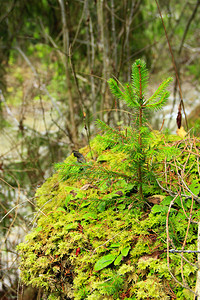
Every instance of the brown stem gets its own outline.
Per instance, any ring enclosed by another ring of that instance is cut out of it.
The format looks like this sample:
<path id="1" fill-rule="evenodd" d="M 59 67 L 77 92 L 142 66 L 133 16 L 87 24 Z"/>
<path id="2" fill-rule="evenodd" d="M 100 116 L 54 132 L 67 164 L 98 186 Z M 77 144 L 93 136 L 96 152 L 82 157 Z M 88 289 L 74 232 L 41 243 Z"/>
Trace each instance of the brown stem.
<path id="1" fill-rule="evenodd" d="M 141 158 L 139 158 L 138 176 L 139 186 L 139 194 L 141 198 L 142 200 L 143 198 L 142 182 L 142 173 L 141 162 Z M 142 141 L 141 134 L 142 118 L 142 107 L 140 107 L 139 116 L 139 135 L 138 140 L 140 147 L 141 152 L 142 150 Z"/>
<path id="2" fill-rule="evenodd" d="M 178 72 L 175 61 L 173 53 L 171 47 L 169 39 L 164 22 L 160 8 L 160 7 L 157 0 L 155 0 L 161 19 L 165 33 L 165 34 L 167 41 L 168 45 L 172 60 L 172 63 L 175 71 L 176 79 L 178 84 L 179 90 L 180 100 L 181 98 L 180 102 L 181 106 L 182 106 L 185 117 L 186 127 L 188 130 L 188 125 L 187 118 L 184 105 L 183 99 L 181 86 L 179 78 Z"/>
<path id="3" fill-rule="evenodd" d="M 139 76 L 140 80 L 140 101 L 139 118 L 139 134 L 138 141 L 140 148 L 141 153 L 142 151 L 142 139 L 141 135 L 142 119 L 142 87 L 141 76 L 141 72 L 140 65 L 138 65 Z M 142 182 L 142 173 L 141 162 L 141 158 L 139 158 L 138 174 L 139 188 L 139 194 L 142 200 L 144 197 L 143 198 Z"/>

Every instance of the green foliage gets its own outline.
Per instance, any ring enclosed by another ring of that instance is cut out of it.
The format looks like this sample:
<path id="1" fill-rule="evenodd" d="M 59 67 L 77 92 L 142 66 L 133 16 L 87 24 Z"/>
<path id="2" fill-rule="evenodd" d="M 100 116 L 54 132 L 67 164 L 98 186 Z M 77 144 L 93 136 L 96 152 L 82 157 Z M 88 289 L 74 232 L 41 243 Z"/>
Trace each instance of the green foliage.
<path id="1" fill-rule="evenodd" d="M 168 269 L 166 255 L 166 218 L 172 198 L 166 191 L 176 194 L 178 186 L 185 194 L 175 200 L 170 212 L 169 225 L 169 232 L 170 238 L 178 249 L 182 247 L 187 233 L 187 249 L 193 250 L 196 246 L 197 229 L 195 223 L 191 224 L 190 231 L 187 231 L 191 205 L 194 207 L 194 220 L 199 221 L 199 213 L 197 203 L 192 203 L 191 191 L 198 200 L 199 179 L 198 150 L 199 142 L 193 138 L 181 140 L 177 137 L 150 131 L 146 124 L 144 113 L 145 109 L 160 108 L 168 95 L 166 88 L 170 80 L 165 81 L 158 89 L 151 98 L 145 100 L 144 93 L 147 82 L 147 72 L 144 64 L 138 60 L 132 69 L 136 80 L 129 89 L 121 90 L 113 79 L 109 81 L 111 89 L 119 97 L 136 109 L 136 118 L 135 127 L 126 127 L 119 130 L 110 127 L 101 121 L 97 121 L 105 132 L 103 136 L 97 135 L 90 144 L 91 148 L 85 147 L 79 151 L 85 158 L 86 162 L 81 163 L 71 154 L 64 162 L 56 165 L 57 172 L 38 189 L 36 194 L 38 211 L 36 215 L 37 226 L 31 233 L 26 236 L 26 242 L 19 244 L 18 249 L 21 259 L 21 278 L 24 283 L 43 288 L 46 294 L 52 297 L 80 300 L 105 299 L 169 299 L 172 293 L 185 297 L 186 293 L 182 287 L 172 280 Z M 196 268 L 185 263 L 181 269 L 181 257 L 170 252 L 171 268 L 176 277 L 181 281 L 182 275 L 194 290 Z M 186 253 L 185 257 L 194 264 L 196 263 L 196 253 Z M 150 196 L 161 195 L 157 204 L 150 201 Z M 181 173 L 185 184 L 190 190 L 183 189 L 183 184 L 180 180 Z M 162 183 L 165 193 L 159 188 Z M 142 110 L 142 124 L 139 123 Z M 188 293 L 186 299 L 192 299 Z M 141 170 L 141 178 L 138 177 Z"/>
<path id="2" fill-rule="evenodd" d="M 97 261 L 94 267 L 94 270 L 97 271 L 98 271 L 106 267 L 112 263 L 116 258 L 116 255 L 108 254 L 108 255 L 101 257 L 101 259 Z"/>
<path id="3" fill-rule="evenodd" d="M 104 295 L 112 296 L 113 299 L 117 299 L 119 295 L 119 293 L 121 289 L 124 282 L 123 278 L 117 274 L 113 274 L 113 276 L 104 282 L 99 284 L 100 293 Z"/>
<path id="4" fill-rule="evenodd" d="M 1 32 L 1 48 L 0 87 L 5 90 L 5 83 L 8 88 L 6 96 L 6 102 L 13 105 L 20 104 L 19 109 L 14 108 L 14 114 L 26 125 L 26 129 L 23 133 L 27 134 L 27 125 L 31 124 L 34 110 L 39 118 L 41 109 L 45 125 L 45 131 L 34 122 L 33 127 L 40 128 L 41 135 L 36 132 L 35 138 L 18 140 L 10 131 L 8 137 L 12 135 L 17 146 L 19 141 L 22 145 L 16 148 L 21 160 L 15 163 L 9 154 L 13 152 L 2 151 L 8 154 L 11 161 L 8 166 L 7 158 L 3 159 L 5 165 L 3 170 L 4 180 L 14 187 L 20 186 L 25 188 L 29 185 L 31 191 L 27 197 L 33 192 L 33 187 L 44 180 L 44 173 L 55 160 L 61 160 L 60 153 L 67 153 L 60 131 L 53 134 L 51 129 L 55 130 L 56 126 L 51 127 L 49 114 L 45 115 L 38 100 L 42 99 L 44 103 L 44 109 L 50 111 L 51 103 L 45 102 L 50 99 L 44 92 L 43 87 L 45 87 L 53 102 L 55 97 L 58 106 L 63 114 L 62 118 L 55 114 L 54 120 L 59 120 L 61 127 L 65 126 L 65 122 L 69 117 L 68 97 L 66 97 L 66 88 L 65 63 L 63 64 L 66 52 L 62 44 L 64 31 L 62 27 L 60 5 L 61 1 L 17 1 L 10 0 L 1 2 L 1 20 L 0 24 Z M 66 34 L 69 33 L 70 48 L 69 63 L 70 69 L 74 66 L 74 72 L 77 76 L 77 83 L 71 76 L 73 102 L 76 115 L 76 127 L 80 130 L 82 118 L 80 119 L 81 101 L 88 115 L 92 115 L 91 108 L 98 112 L 101 104 L 101 91 L 105 91 L 105 86 L 99 78 L 107 74 L 120 73 L 121 78 L 128 78 L 129 66 L 126 62 L 129 58 L 142 50 L 142 54 L 147 60 L 147 66 L 154 60 L 159 63 L 158 55 L 162 46 L 154 42 L 159 41 L 163 35 L 163 31 L 155 2 L 149 1 L 139 1 L 135 8 L 133 1 L 114 1 L 114 5 L 102 1 L 103 7 L 104 29 L 99 37 L 100 21 L 100 5 L 96 5 L 96 1 L 64 1 L 67 15 L 67 23 Z M 96 149 L 97 154 L 101 152 L 102 147 L 106 145 L 101 156 L 96 155 L 97 159 L 96 163 L 90 161 L 90 154 L 87 155 L 88 165 L 81 166 L 74 162 L 69 161 L 60 166 L 58 181 L 72 179 L 68 184 L 71 189 L 66 190 L 67 195 L 57 197 L 57 187 L 52 187 L 48 195 L 39 196 L 38 207 L 47 209 L 48 214 L 55 208 L 50 205 L 55 202 L 61 205 L 54 215 L 59 218 L 59 213 L 64 214 L 64 209 L 68 212 L 72 209 L 77 209 L 75 203 L 70 207 L 68 203 L 83 201 L 79 209 L 88 208 L 90 200 L 97 207 L 97 211 L 84 213 L 84 220 L 98 220 L 98 213 L 103 213 L 113 205 L 117 206 L 117 210 L 124 211 L 130 204 L 137 205 L 138 209 L 144 207 L 144 203 L 138 202 L 137 188 L 141 187 L 145 201 L 148 194 L 157 193 L 153 172 L 146 173 L 150 159 L 154 154 L 154 163 L 156 163 L 155 152 L 151 146 L 145 159 L 147 163 L 143 163 L 144 152 L 139 152 L 140 147 L 130 148 L 138 142 L 138 133 L 128 128 L 130 140 L 132 132 L 134 141 L 126 144 L 127 150 L 122 150 L 120 143 L 113 148 L 119 133 L 114 142 L 108 135 L 103 138 Z M 184 36 L 185 20 L 192 16 L 193 5 L 185 5 L 186 9 L 183 14 L 179 15 L 182 4 L 175 1 L 166 2 L 161 0 L 161 8 L 163 12 L 163 17 L 169 31 L 173 49 L 179 49 L 176 41 Z M 199 32 L 195 21 L 187 32 L 188 42 L 184 43 L 184 61 L 190 58 L 189 63 L 196 60 L 189 54 L 195 47 Z M 74 191 L 78 180 L 85 180 L 85 184 L 91 184 L 96 185 L 89 200 L 84 200 L 81 191 Z M 13 199 L 19 199 L 8 190 L 1 192 L 0 198 L 6 206 L 1 211 L 2 216 L 13 206 Z M 140 162 L 143 180 L 142 185 L 138 180 L 136 160 Z M 16 49 L 18 44 L 32 64 L 31 68 Z M 1 230 L 5 232 L 15 216 L 10 214 Z M 200 68 L 193 66 L 189 71 L 198 78 Z M 170 58 L 167 51 L 166 59 L 160 59 L 161 65 L 165 64 L 168 68 Z M 77 221 L 67 224 L 69 230 L 75 230 L 78 225 Z M 148 149 L 149 142 L 143 138 L 144 149 Z M 145 80 L 142 84 L 142 90 L 145 94 L 146 85 Z M 83 287 L 83 299 L 89 290 Z M 112 100 L 105 93 L 106 104 Z M 33 66 L 37 72 L 39 76 L 32 75 Z M 123 144 L 126 136 L 125 132 L 120 138 Z M 135 198 L 130 200 L 128 195 L 132 195 L 135 190 Z M 122 254 L 118 254 L 116 261 L 121 263 L 120 259 Z M 43 231 L 44 226 L 38 226 L 38 232 Z M 28 126 L 29 133 L 32 137 L 34 132 Z M 159 108 L 152 101 L 152 109 Z M 83 99 L 76 93 L 78 87 Z M 5 77 L 8 62 L 9 74 Z M 78 194 L 75 199 L 72 195 L 73 191 Z M 148 129 L 141 127 L 141 134 Z M 138 76 L 136 89 L 140 84 Z M 115 162 L 123 166 L 117 168 Z M 24 217 L 24 205 L 21 213 Z M 3 127 L 7 122 L 0 122 Z M 128 23 L 128 31 L 124 30 Z M 1 117 L 8 116 L 4 113 Z M 109 157 L 106 152 L 111 152 Z M 89 176 L 92 171 L 94 176 Z M 184 66 L 188 67 L 188 61 Z M 8 199 L 12 199 L 10 205 Z M 155 71 L 158 63 L 154 67 Z M 163 100 L 161 96 L 161 105 Z"/>
<path id="5" fill-rule="evenodd" d="M 151 210 L 144 210 L 144 203 L 139 201 L 129 166 L 131 161 L 116 145 L 109 149 L 105 148 L 108 143 L 102 144 L 102 137 L 98 136 L 91 143 L 96 160 L 89 159 L 90 153 L 87 147 L 79 151 L 85 156 L 87 163 L 78 164 L 72 154 L 67 158 L 63 164 L 58 165 L 58 172 L 46 181 L 36 194 L 38 207 L 37 220 L 37 226 L 26 238 L 26 242 L 19 245 L 18 249 L 21 259 L 21 277 L 23 282 L 38 287 L 42 287 L 50 297 L 65 297 L 77 299 L 119 299 L 125 297 L 129 299 L 147 299 L 151 297 L 168 299 L 172 291 L 184 299 L 193 299 L 187 293 L 172 280 L 167 267 L 166 251 L 166 216 L 172 196 L 164 197 L 161 203 L 153 206 Z M 183 208 L 181 201 L 177 198 L 170 212 L 169 233 L 177 248 L 181 248 L 187 228 L 187 219 L 184 210 L 189 214 L 191 199 L 186 200 Z M 162 134 L 152 133 L 152 147 L 160 149 L 161 153 L 166 141 L 169 145 L 174 143 L 180 150 L 180 161 L 187 161 L 187 154 L 183 149 L 187 149 L 187 141 L 177 142 L 177 138 L 170 136 L 164 138 Z M 171 267 L 177 278 L 181 280 L 180 257 L 176 254 L 170 254 Z M 184 277 L 194 289 L 196 269 L 186 264 L 183 269 Z M 196 225 L 192 224 L 187 238 L 188 245 L 187 249 L 195 250 L 197 233 Z M 198 167 L 192 154 L 185 172 L 192 171 L 187 179 L 188 183 L 195 178 Z M 156 178 L 162 179 L 162 170 L 165 157 L 161 155 L 160 159 L 155 160 L 156 168 Z M 187 253 L 185 257 L 195 264 L 197 256 L 193 253 Z M 194 204 L 194 217 L 198 221 L 199 214 L 197 204 Z M 198 192 L 197 180 L 190 186 L 193 192 Z M 91 164 L 92 172 L 87 172 L 86 164 Z M 105 176 L 105 169 L 112 171 L 109 175 Z M 176 169 L 171 163 L 171 172 Z M 157 186 L 154 192 L 160 193 Z M 116 176 L 117 172 L 124 176 Z M 168 159 L 173 159 L 173 153 Z M 68 177 L 66 172 L 70 172 Z M 149 290 L 153 285 L 153 290 Z M 174 181 L 178 180 L 174 177 Z"/>
<path id="6" fill-rule="evenodd" d="M 148 82 L 148 73 L 145 62 L 139 59 L 132 66 L 131 84 L 121 85 L 119 86 L 114 79 L 109 79 L 108 84 L 109 82 L 110 89 L 114 96 L 120 100 L 124 100 L 128 106 L 135 110 L 135 122 L 136 128 L 128 136 L 128 131 L 120 132 L 111 128 L 103 122 L 99 120 L 98 123 L 102 130 L 107 132 L 111 141 L 117 142 L 126 153 L 132 158 L 131 169 L 132 173 L 136 172 L 137 176 L 136 180 L 139 190 L 140 198 L 143 199 L 143 192 L 146 179 L 152 177 L 152 173 L 147 164 L 147 159 L 152 153 L 149 148 L 151 136 L 150 131 L 146 124 L 146 115 L 149 110 L 153 110 L 154 111 L 162 108 L 169 96 L 169 92 L 166 89 L 173 78 L 169 78 L 161 83 L 157 90 L 150 98 L 146 99 L 145 94 Z"/>
<path id="7" fill-rule="evenodd" d="M 109 254 L 105 256 L 101 257 L 101 259 L 97 261 L 94 267 L 94 270 L 97 271 L 101 270 L 114 262 L 114 265 L 119 265 L 123 258 L 127 256 L 130 249 L 130 246 L 127 247 L 121 250 L 121 253 L 119 255 L 113 254 Z M 116 245 L 115 248 L 117 248 Z M 111 247 L 112 245 L 109 247 Z"/>

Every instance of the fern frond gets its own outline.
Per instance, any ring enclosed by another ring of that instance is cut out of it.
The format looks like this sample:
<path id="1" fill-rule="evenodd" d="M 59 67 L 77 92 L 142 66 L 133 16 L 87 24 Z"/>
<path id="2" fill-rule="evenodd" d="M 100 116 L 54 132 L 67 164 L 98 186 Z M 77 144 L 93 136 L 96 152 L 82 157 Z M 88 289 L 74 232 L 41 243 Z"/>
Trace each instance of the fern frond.
<path id="1" fill-rule="evenodd" d="M 144 95 L 148 82 L 148 73 L 145 62 L 139 59 L 135 61 L 135 62 L 132 66 L 132 87 L 136 93 L 139 98 L 141 99 L 145 96 Z"/>

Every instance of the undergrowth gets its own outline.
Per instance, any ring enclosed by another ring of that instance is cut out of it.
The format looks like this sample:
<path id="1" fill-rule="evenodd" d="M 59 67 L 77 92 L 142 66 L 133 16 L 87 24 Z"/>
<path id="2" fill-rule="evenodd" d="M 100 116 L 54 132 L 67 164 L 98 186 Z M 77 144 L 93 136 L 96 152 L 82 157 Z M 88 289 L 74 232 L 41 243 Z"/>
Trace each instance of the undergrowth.
<path id="1" fill-rule="evenodd" d="M 165 88 L 165 84 L 160 86 L 160 91 L 146 101 L 141 88 L 140 77 L 137 77 L 138 87 L 133 84 L 130 91 L 128 84 L 125 88 L 125 92 L 119 90 L 117 83 L 111 80 L 110 84 L 112 91 L 117 92 L 119 97 L 126 100 L 126 92 L 133 98 L 136 112 L 133 122 L 135 127 L 113 129 L 100 121 L 98 122 L 105 133 L 97 136 L 91 141 L 91 146 L 80 149 L 86 160 L 80 164 L 72 154 L 64 162 L 56 165 L 57 172 L 40 187 L 36 194 L 38 210 L 33 223 L 37 225 L 26 237 L 26 241 L 17 247 L 21 258 L 21 279 L 26 284 L 42 288 L 46 299 L 100 299 L 193 299 L 192 292 L 180 285 L 177 281 L 184 281 L 194 292 L 196 279 L 196 265 L 197 258 L 195 253 L 184 253 L 185 258 L 191 262 L 182 261 L 182 256 L 176 253 L 170 253 L 170 271 L 167 261 L 167 252 L 170 237 L 170 246 L 176 249 L 196 250 L 197 228 L 196 222 L 199 218 L 199 149 L 200 143 L 197 138 L 186 138 L 182 140 L 175 136 L 168 136 L 158 132 L 150 131 L 144 118 L 140 121 L 141 113 L 146 109 L 141 105 L 153 104 L 156 108 L 156 102 L 160 107 L 164 103 L 168 94 Z M 139 65 L 145 68 L 145 64 L 138 60 L 133 67 L 133 72 L 138 72 L 134 68 Z M 166 217 L 169 221 L 167 237 L 166 228 Z M 172 278 L 170 272 L 175 275 L 176 281 Z M 173 202 L 173 205 L 169 213 L 169 205 Z"/>

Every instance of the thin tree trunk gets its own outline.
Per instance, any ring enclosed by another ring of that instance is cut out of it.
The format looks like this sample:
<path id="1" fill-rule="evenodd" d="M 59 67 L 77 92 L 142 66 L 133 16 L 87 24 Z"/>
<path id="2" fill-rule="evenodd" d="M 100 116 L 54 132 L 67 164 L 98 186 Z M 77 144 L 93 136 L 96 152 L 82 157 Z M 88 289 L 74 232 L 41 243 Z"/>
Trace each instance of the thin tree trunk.
<path id="1" fill-rule="evenodd" d="M 90 31 L 91 47 L 91 62 L 90 69 L 91 77 L 90 75 L 91 85 L 91 94 L 92 104 L 94 117 L 95 121 L 97 117 L 97 111 L 96 107 L 97 103 L 95 95 L 96 93 L 95 89 L 95 85 L 93 73 L 94 72 L 95 52 L 95 44 L 94 37 L 93 26 L 90 14 L 89 17 L 89 27 Z"/>
<path id="2" fill-rule="evenodd" d="M 181 53 L 184 43 L 186 37 L 189 30 L 189 28 L 193 20 L 194 19 L 197 12 L 198 8 L 200 4 L 200 0 L 197 0 L 195 7 L 189 20 L 188 21 L 188 22 L 185 28 L 181 43 L 179 47 L 178 54 L 179 58 L 181 54 Z"/>
<path id="3" fill-rule="evenodd" d="M 112 29 L 112 33 L 113 45 L 114 61 L 114 72 L 116 72 L 117 66 L 117 46 L 116 31 L 115 21 L 114 6 L 114 0 L 111 0 L 111 13 Z"/>
<path id="4" fill-rule="evenodd" d="M 69 32 L 67 26 L 66 18 L 66 14 L 65 5 L 63 0 L 58 0 L 61 8 L 62 27 L 63 39 L 63 49 L 65 56 L 65 72 L 67 87 L 67 92 L 69 104 L 70 119 L 71 127 L 71 131 L 74 145 L 77 146 L 78 144 L 78 133 L 76 124 L 75 119 L 75 112 L 73 98 L 72 91 L 72 87 L 69 69 L 69 64 L 68 60 L 69 54 Z"/>
<path id="5" fill-rule="evenodd" d="M 106 26 L 104 18 L 104 12 L 103 8 L 104 4 L 104 0 L 97 0 L 97 10 L 98 22 L 100 34 L 100 42 L 99 47 L 102 54 L 103 60 L 103 65 L 102 76 L 104 80 L 103 80 L 101 92 L 102 97 L 101 104 L 100 118 L 103 120 L 104 110 L 109 108 L 108 98 L 109 99 L 108 93 L 106 80 L 108 79 L 109 75 L 109 68 L 108 49 L 108 40 L 106 36 L 106 32 L 105 27 Z"/>
<path id="6" fill-rule="evenodd" d="M 130 13 L 129 17 L 127 17 L 125 21 L 126 21 L 126 36 L 124 46 L 126 49 L 126 59 L 127 61 L 130 56 L 130 52 L 129 39 L 131 24 L 133 20 L 134 9 L 135 5 L 134 0 L 131 5 Z M 127 77 L 128 77 L 127 81 L 129 82 L 131 79 L 131 64 L 129 64 L 128 68 L 128 72 Z"/>

